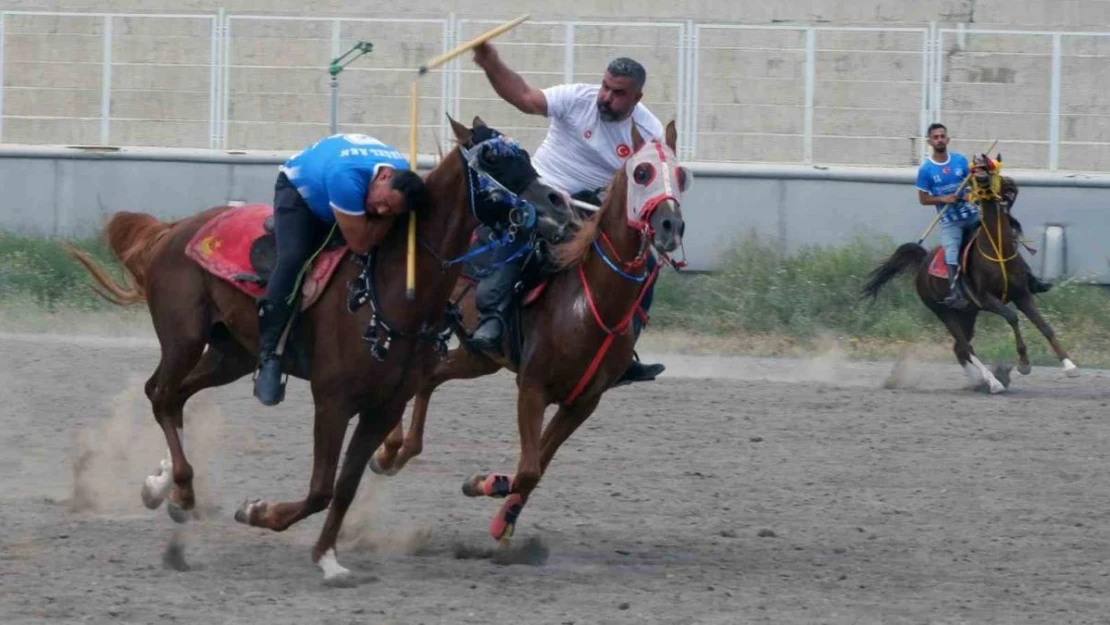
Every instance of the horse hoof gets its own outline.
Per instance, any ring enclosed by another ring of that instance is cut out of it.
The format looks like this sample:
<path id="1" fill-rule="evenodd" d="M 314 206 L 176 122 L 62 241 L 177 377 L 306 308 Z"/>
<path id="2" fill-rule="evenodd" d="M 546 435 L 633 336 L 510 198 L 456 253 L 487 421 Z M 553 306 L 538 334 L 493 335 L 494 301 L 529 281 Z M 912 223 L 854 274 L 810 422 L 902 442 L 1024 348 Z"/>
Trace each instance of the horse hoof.
<path id="1" fill-rule="evenodd" d="M 242 505 L 237 509 L 234 515 L 234 519 L 241 524 L 251 525 L 251 519 L 254 512 L 264 508 L 265 504 L 259 499 L 244 501 Z"/>
<path id="2" fill-rule="evenodd" d="M 516 522 L 523 508 L 523 498 L 518 494 L 513 494 L 508 497 L 495 516 L 491 520 L 489 527 L 489 534 L 500 543 L 507 545 L 515 530 Z"/>
<path id="3" fill-rule="evenodd" d="M 465 480 L 462 486 L 462 493 L 468 497 L 481 497 L 485 495 L 483 488 L 483 484 L 486 478 L 485 474 L 475 474 Z"/>
<path id="4" fill-rule="evenodd" d="M 1080 374 L 1078 367 L 1069 359 L 1064 359 L 1063 364 L 1064 371 L 1067 377 L 1074 378 L 1079 376 Z"/>
<path id="5" fill-rule="evenodd" d="M 1018 369 L 1019 373 L 1023 375 L 1029 375 L 1032 370 L 1031 364 L 1019 364 Z"/>
<path id="6" fill-rule="evenodd" d="M 379 462 L 377 454 L 373 454 L 369 463 L 369 467 L 374 474 L 386 476 L 392 476 L 396 475 L 397 471 L 395 468 L 387 469 L 382 468 Z"/>
<path id="7" fill-rule="evenodd" d="M 171 501 L 168 502 L 166 507 L 169 517 L 175 522 L 179 524 L 183 524 L 187 522 L 189 517 L 189 512 L 185 510 L 175 503 Z"/>
<path id="8" fill-rule="evenodd" d="M 1004 392 L 1007 388 L 1001 383 L 996 380 L 992 380 L 989 384 L 989 389 L 991 394 L 996 394 Z"/>

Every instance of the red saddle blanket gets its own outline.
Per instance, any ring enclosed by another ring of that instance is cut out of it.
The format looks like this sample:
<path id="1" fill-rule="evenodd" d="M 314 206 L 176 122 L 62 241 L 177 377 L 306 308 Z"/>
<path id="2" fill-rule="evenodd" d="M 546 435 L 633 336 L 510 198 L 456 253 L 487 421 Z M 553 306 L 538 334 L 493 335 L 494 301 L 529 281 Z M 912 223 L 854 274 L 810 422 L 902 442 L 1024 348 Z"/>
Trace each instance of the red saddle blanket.
<path id="1" fill-rule="evenodd" d="M 272 243 L 273 234 L 266 229 L 266 221 L 273 213 L 272 206 L 265 204 L 248 204 L 226 211 L 202 226 L 186 246 L 186 255 L 207 271 L 233 285 L 248 295 L 258 298 L 265 294 L 265 281 L 275 261 L 275 247 Z M 348 249 L 343 246 L 320 251 L 304 278 L 302 286 L 301 310 L 309 308 L 320 296 Z"/>
<path id="2" fill-rule="evenodd" d="M 928 268 L 928 274 L 932 276 L 944 279 L 948 278 L 947 270 L 944 255 L 944 247 L 938 247 L 935 252 Z M 962 243 L 962 247 L 960 261 L 960 267 L 961 273 L 966 273 L 968 257 L 973 243 L 979 234 L 968 238 Z"/>

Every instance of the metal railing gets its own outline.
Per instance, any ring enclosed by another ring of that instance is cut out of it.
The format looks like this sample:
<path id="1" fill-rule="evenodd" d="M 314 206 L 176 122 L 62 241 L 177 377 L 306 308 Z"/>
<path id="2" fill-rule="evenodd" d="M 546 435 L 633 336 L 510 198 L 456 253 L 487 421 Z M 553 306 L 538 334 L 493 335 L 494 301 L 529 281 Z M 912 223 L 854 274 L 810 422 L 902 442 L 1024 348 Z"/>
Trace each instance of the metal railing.
<path id="1" fill-rule="evenodd" d="M 949 124 L 955 150 L 972 151 L 997 139 L 1010 167 L 1110 171 L 1110 99 L 1102 88 L 1110 74 L 1110 33 L 928 28 L 850 27 L 596 20 L 592 21 L 529 21 L 497 40 L 509 65 L 537 87 L 572 81 L 596 82 L 610 59 L 621 54 L 641 60 L 650 71 L 644 101 L 662 121 L 677 120 L 681 158 L 701 161 L 906 166 L 916 164 L 928 149 L 922 138 L 930 121 Z M 320 18 L 226 14 L 221 10 L 213 14 L 161 14 L 0 11 L 0 141 L 12 143 L 112 145 L 295 150 L 325 134 L 333 122 L 339 131 L 367 132 L 399 145 L 407 145 L 407 85 L 419 63 L 479 34 L 496 20 L 458 19 Z M 475 113 L 534 147 L 543 136 L 548 120 L 523 115 L 498 98 L 466 55 L 443 66 L 439 77 L 421 82 L 419 150 L 431 154 L 452 144 L 447 114 L 466 123 Z M 374 53 L 343 71 L 334 113 L 327 66 L 341 51 L 362 40 L 374 42 Z"/>

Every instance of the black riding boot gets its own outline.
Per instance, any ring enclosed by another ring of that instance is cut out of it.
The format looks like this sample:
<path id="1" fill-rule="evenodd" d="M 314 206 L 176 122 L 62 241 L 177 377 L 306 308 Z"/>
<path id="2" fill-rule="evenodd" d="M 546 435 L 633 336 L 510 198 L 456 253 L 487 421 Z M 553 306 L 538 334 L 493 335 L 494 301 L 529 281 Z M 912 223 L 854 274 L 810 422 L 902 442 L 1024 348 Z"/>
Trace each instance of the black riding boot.
<path id="1" fill-rule="evenodd" d="M 958 275 L 958 266 L 954 265 L 947 265 L 948 276 L 950 288 L 949 294 L 943 301 L 944 304 L 953 308 L 962 309 L 967 306 L 967 302 L 964 298 L 962 293 Z"/>
<path id="2" fill-rule="evenodd" d="M 479 283 L 476 296 L 476 307 L 480 315 L 479 324 L 469 342 L 475 347 L 483 351 L 498 354 L 502 353 L 502 339 L 507 320 L 507 312 L 510 306 L 514 286 L 520 277 L 521 267 L 513 262 L 501 266 Z"/>
<path id="3" fill-rule="evenodd" d="M 261 300 L 258 306 L 260 337 L 260 347 L 259 366 L 254 383 L 254 394 L 264 405 L 271 406 L 278 404 L 284 399 L 285 385 L 281 380 L 282 370 L 282 358 L 274 354 L 292 309 L 283 301 L 272 302 L 267 300 Z"/>

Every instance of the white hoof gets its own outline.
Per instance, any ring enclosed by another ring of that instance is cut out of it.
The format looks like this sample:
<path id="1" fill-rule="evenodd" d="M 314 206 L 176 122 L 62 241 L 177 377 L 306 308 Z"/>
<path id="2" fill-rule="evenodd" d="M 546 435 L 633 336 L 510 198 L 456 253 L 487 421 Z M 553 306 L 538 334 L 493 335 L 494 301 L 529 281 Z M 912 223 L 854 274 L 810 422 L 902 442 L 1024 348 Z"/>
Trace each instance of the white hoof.
<path id="1" fill-rule="evenodd" d="M 334 547 L 325 552 L 318 562 L 318 565 L 324 573 L 324 583 L 331 586 L 342 586 L 347 585 L 353 582 L 353 576 L 350 570 L 344 567 L 338 563 Z"/>
<path id="2" fill-rule="evenodd" d="M 145 478 L 140 494 L 144 505 L 151 510 L 157 509 L 165 499 L 172 487 L 172 464 L 168 458 L 161 461 L 158 472 Z"/>
<path id="3" fill-rule="evenodd" d="M 991 394 L 996 394 L 1004 392 L 1006 389 L 1004 385 L 999 381 L 993 377 L 988 381 L 989 389 Z"/>
<path id="4" fill-rule="evenodd" d="M 1066 375 L 1068 377 L 1074 378 L 1079 376 L 1080 374 L 1078 367 L 1069 359 L 1065 358 L 1063 362 L 1063 368 Z"/>

